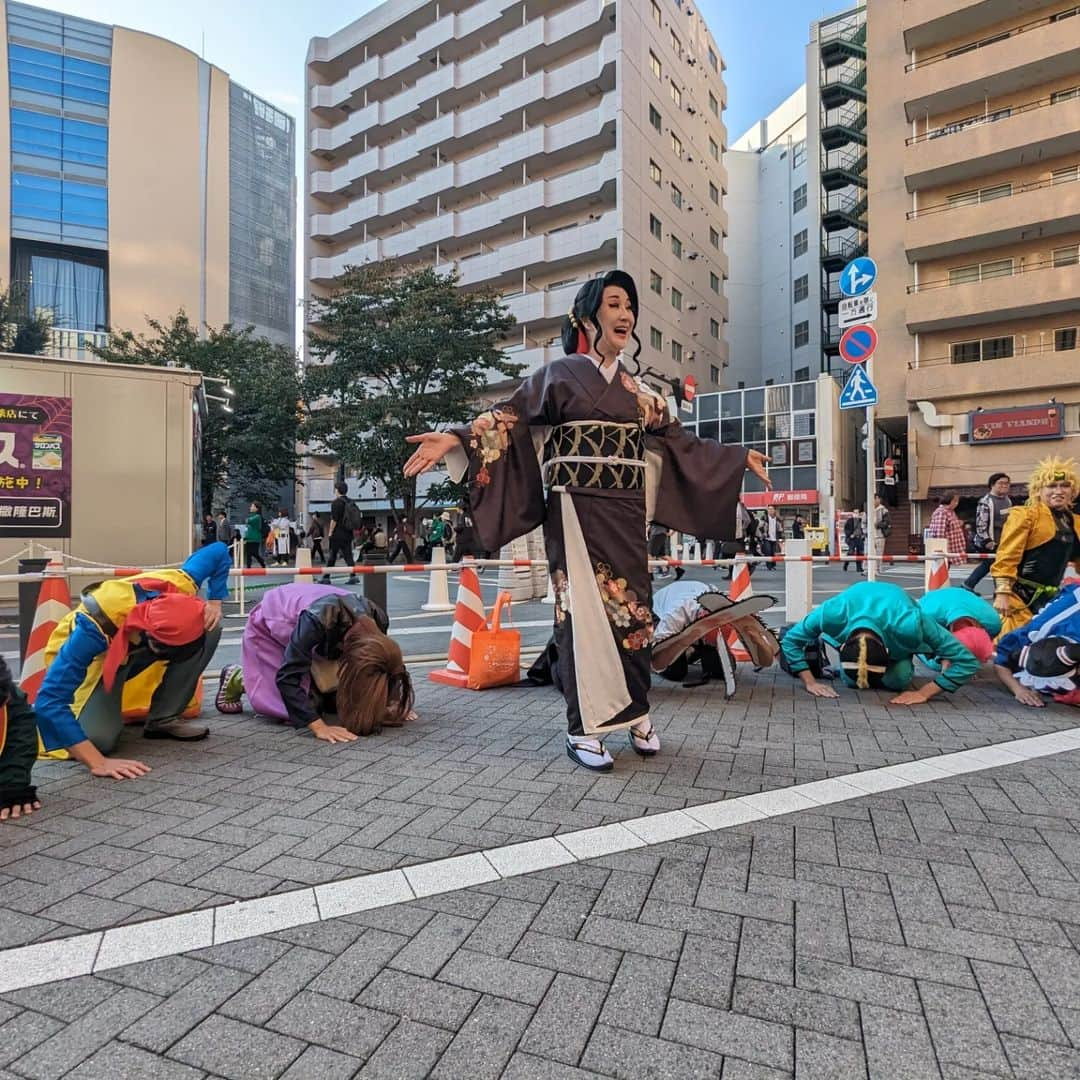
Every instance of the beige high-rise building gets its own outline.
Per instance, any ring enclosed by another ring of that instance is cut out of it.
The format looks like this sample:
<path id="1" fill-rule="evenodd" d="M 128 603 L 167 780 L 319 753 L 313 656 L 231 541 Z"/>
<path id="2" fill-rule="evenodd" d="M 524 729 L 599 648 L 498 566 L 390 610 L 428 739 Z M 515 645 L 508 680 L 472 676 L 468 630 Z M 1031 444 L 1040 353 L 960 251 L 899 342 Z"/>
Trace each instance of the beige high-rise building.
<path id="1" fill-rule="evenodd" d="M 696 376 L 703 390 L 720 386 L 727 359 L 723 196 L 726 188 L 723 61 L 696 5 L 679 0 L 559 0 L 541 5 L 502 0 L 442 4 L 429 0 L 392 0 L 309 47 L 305 224 L 307 295 L 324 295 L 348 266 L 379 259 L 459 269 L 463 286 L 492 286 L 501 292 L 518 324 L 507 347 L 531 371 L 559 354 L 559 327 L 581 282 L 619 265 L 640 284 L 642 361 L 673 374 Z"/>
<path id="2" fill-rule="evenodd" d="M 52 313 L 54 353 L 67 358 L 85 358 L 88 343 L 102 343 L 109 329 L 147 332 L 146 318 L 168 321 L 181 307 L 195 323 L 254 325 L 257 332 L 292 347 L 295 322 L 295 238 L 294 121 L 231 80 L 227 73 L 177 44 L 137 30 L 111 26 L 20 3 L 0 1 L 7 47 L 0 51 L 0 218 L 0 275 L 5 289 L 12 282 L 25 303 Z"/>
<path id="3" fill-rule="evenodd" d="M 1080 302 L 1080 8 L 1060 0 L 872 0 L 867 9 L 870 255 L 878 262 L 879 336 L 873 376 L 881 394 L 878 437 L 881 451 L 894 441 L 906 458 L 900 472 L 912 495 L 912 532 L 926 524 L 931 496 L 952 488 L 968 498 L 984 492 L 988 474 L 1002 469 L 1021 484 L 1034 461 L 1048 453 L 1076 454 L 1080 432 L 1080 353 L 1076 352 Z"/>

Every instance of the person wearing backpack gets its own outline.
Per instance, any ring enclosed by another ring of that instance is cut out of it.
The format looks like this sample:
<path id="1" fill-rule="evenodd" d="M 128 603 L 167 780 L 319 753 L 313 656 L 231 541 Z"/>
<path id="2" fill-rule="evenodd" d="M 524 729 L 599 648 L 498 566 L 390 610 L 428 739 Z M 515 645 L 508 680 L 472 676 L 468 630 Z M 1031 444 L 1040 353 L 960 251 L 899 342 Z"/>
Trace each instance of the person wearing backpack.
<path id="1" fill-rule="evenodd" d="M 269 525 L 262 516 L 260 503 L 253 501 L 250 505 L 244 538 L 244 551 L 245 567 L 250 568 L 254 559 L 265 569 L 266 565 L 262 555 L 262 548 L 266 538 L 269 534 Z"/>
<path id="2" fill-rule="evenodd" d="M 335 564 L 339 554 L 343 557 L 346 567 L 353 567 L 352 546 L 354 531 L 362 526 L 362 514 L 356 503 L 347 496 L 348 486 L 343 480 L 335 485 L 337 496 L 332 502 L 330 511 L 331 525 L 327 558 L 325 565 L 326 572 L 319 581 L 324 584 L 331 584 L 329 571 Z M 358 580 L 355 574 L 351 572 L 346 584 L 356 584 Z"/>
<path id="3" fill-rule="evenodd" d="M 995 472 L 988 479 L 988 490 L 977 503 L 973 551 L 987 553 L 995 552 L 1002 529 L 1012 507 L 1012 501 L 1010 497 L 1011 479 L 1007 473 Z M 965 581 L 963 587 L 974 593 L 980 581 L 989 573 L 993 559 L 984 559 L 977 562 L 975 568 Z"/>

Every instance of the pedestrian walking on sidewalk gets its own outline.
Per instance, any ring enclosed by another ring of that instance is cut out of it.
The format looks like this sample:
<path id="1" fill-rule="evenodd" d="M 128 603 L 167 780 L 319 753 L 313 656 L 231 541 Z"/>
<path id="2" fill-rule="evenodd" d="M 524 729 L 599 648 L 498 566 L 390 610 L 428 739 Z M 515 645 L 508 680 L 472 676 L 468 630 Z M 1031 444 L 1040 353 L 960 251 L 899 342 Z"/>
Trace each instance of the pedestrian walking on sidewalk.
<path id="1" fill-rule="evenodd" d="M 983 553 L 991 553 L 996 551 L 999 538 L 1013 504 L 1009 495 L 1011 480 L 1007 473 L 995 472 L 988 478 L 988 491 L 980 499 L 977 505 L 973 543 L 973 551 Z M 973 592 L 989 572 L 993 559 L 978 560 L 974 569 L 962 585 Z"/>

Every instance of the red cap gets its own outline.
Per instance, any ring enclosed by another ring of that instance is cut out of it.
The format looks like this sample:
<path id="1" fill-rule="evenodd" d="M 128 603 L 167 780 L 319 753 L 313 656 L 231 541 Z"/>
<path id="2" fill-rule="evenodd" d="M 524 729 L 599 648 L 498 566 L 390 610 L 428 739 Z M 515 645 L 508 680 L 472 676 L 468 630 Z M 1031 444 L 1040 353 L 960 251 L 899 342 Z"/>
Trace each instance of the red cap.
<path id="1" fill-rule="evenodd" d="M 186 645 L 198 640 L 205 632 L 204 616 L 205 602 L 199 598 L 180 593 L 168 593 L 136 605 L 128 614 L 109 644 L 103 666 L 103 679 L 106 690 L 111 691 L 115 682 L 116 673 L 127 657 L 129 649 L 128 631 L 141 630 L 166 645 Z"/>
<path id="2" fill-rule="evenodd" d="M 980 663 L 987 663 L 994 654 L 993 642 L 986 630 L 978 626 L 966 626 L 953 631 L 953 636 L 966 648 L 973 654 Z"/>

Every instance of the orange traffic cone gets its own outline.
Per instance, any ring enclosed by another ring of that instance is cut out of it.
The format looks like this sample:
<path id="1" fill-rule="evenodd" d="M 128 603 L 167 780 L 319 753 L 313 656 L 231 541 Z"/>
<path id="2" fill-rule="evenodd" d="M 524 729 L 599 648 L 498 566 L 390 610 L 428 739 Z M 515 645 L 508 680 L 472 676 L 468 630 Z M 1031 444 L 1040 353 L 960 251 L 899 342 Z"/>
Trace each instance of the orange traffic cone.
<path id="1" fill-rule="evenodd" d="M 428 673 L 430 681 L 463 688 L 467 686 L 471 655 L 473 633 L 486 625 L 485 612 L 476 570 L 466 567 L 461 570 L 454 620 L 449 647 L 449 656 L 446 668 Z"/>
<path id="2" fill-rule="evenodd" d="M 35 701 L 44 679 L 46 647 L 51 636 L 60 621 L 69 614 L 71 607 L 70 593 L 65 577 L 45 577 L 41 584 L 34 618 L 21 671 L 21 686 L 31 704 Z M 50 561 L 46 572 L 59 568 L 61 564 Z"/>
<path id="3" fill-rule="evenodd" d="M 733 567 L 732 583 L 728 595 L 732 602 L 748 598 L 753 595 L 750 570 L 749 564 L 740 556 L 736 556 Z M 752 658 L 742 645 L 734 629 L 728 628 L 725 633 L 725 638 L 734 659 L 739 662 L 752 662 Z"/>

